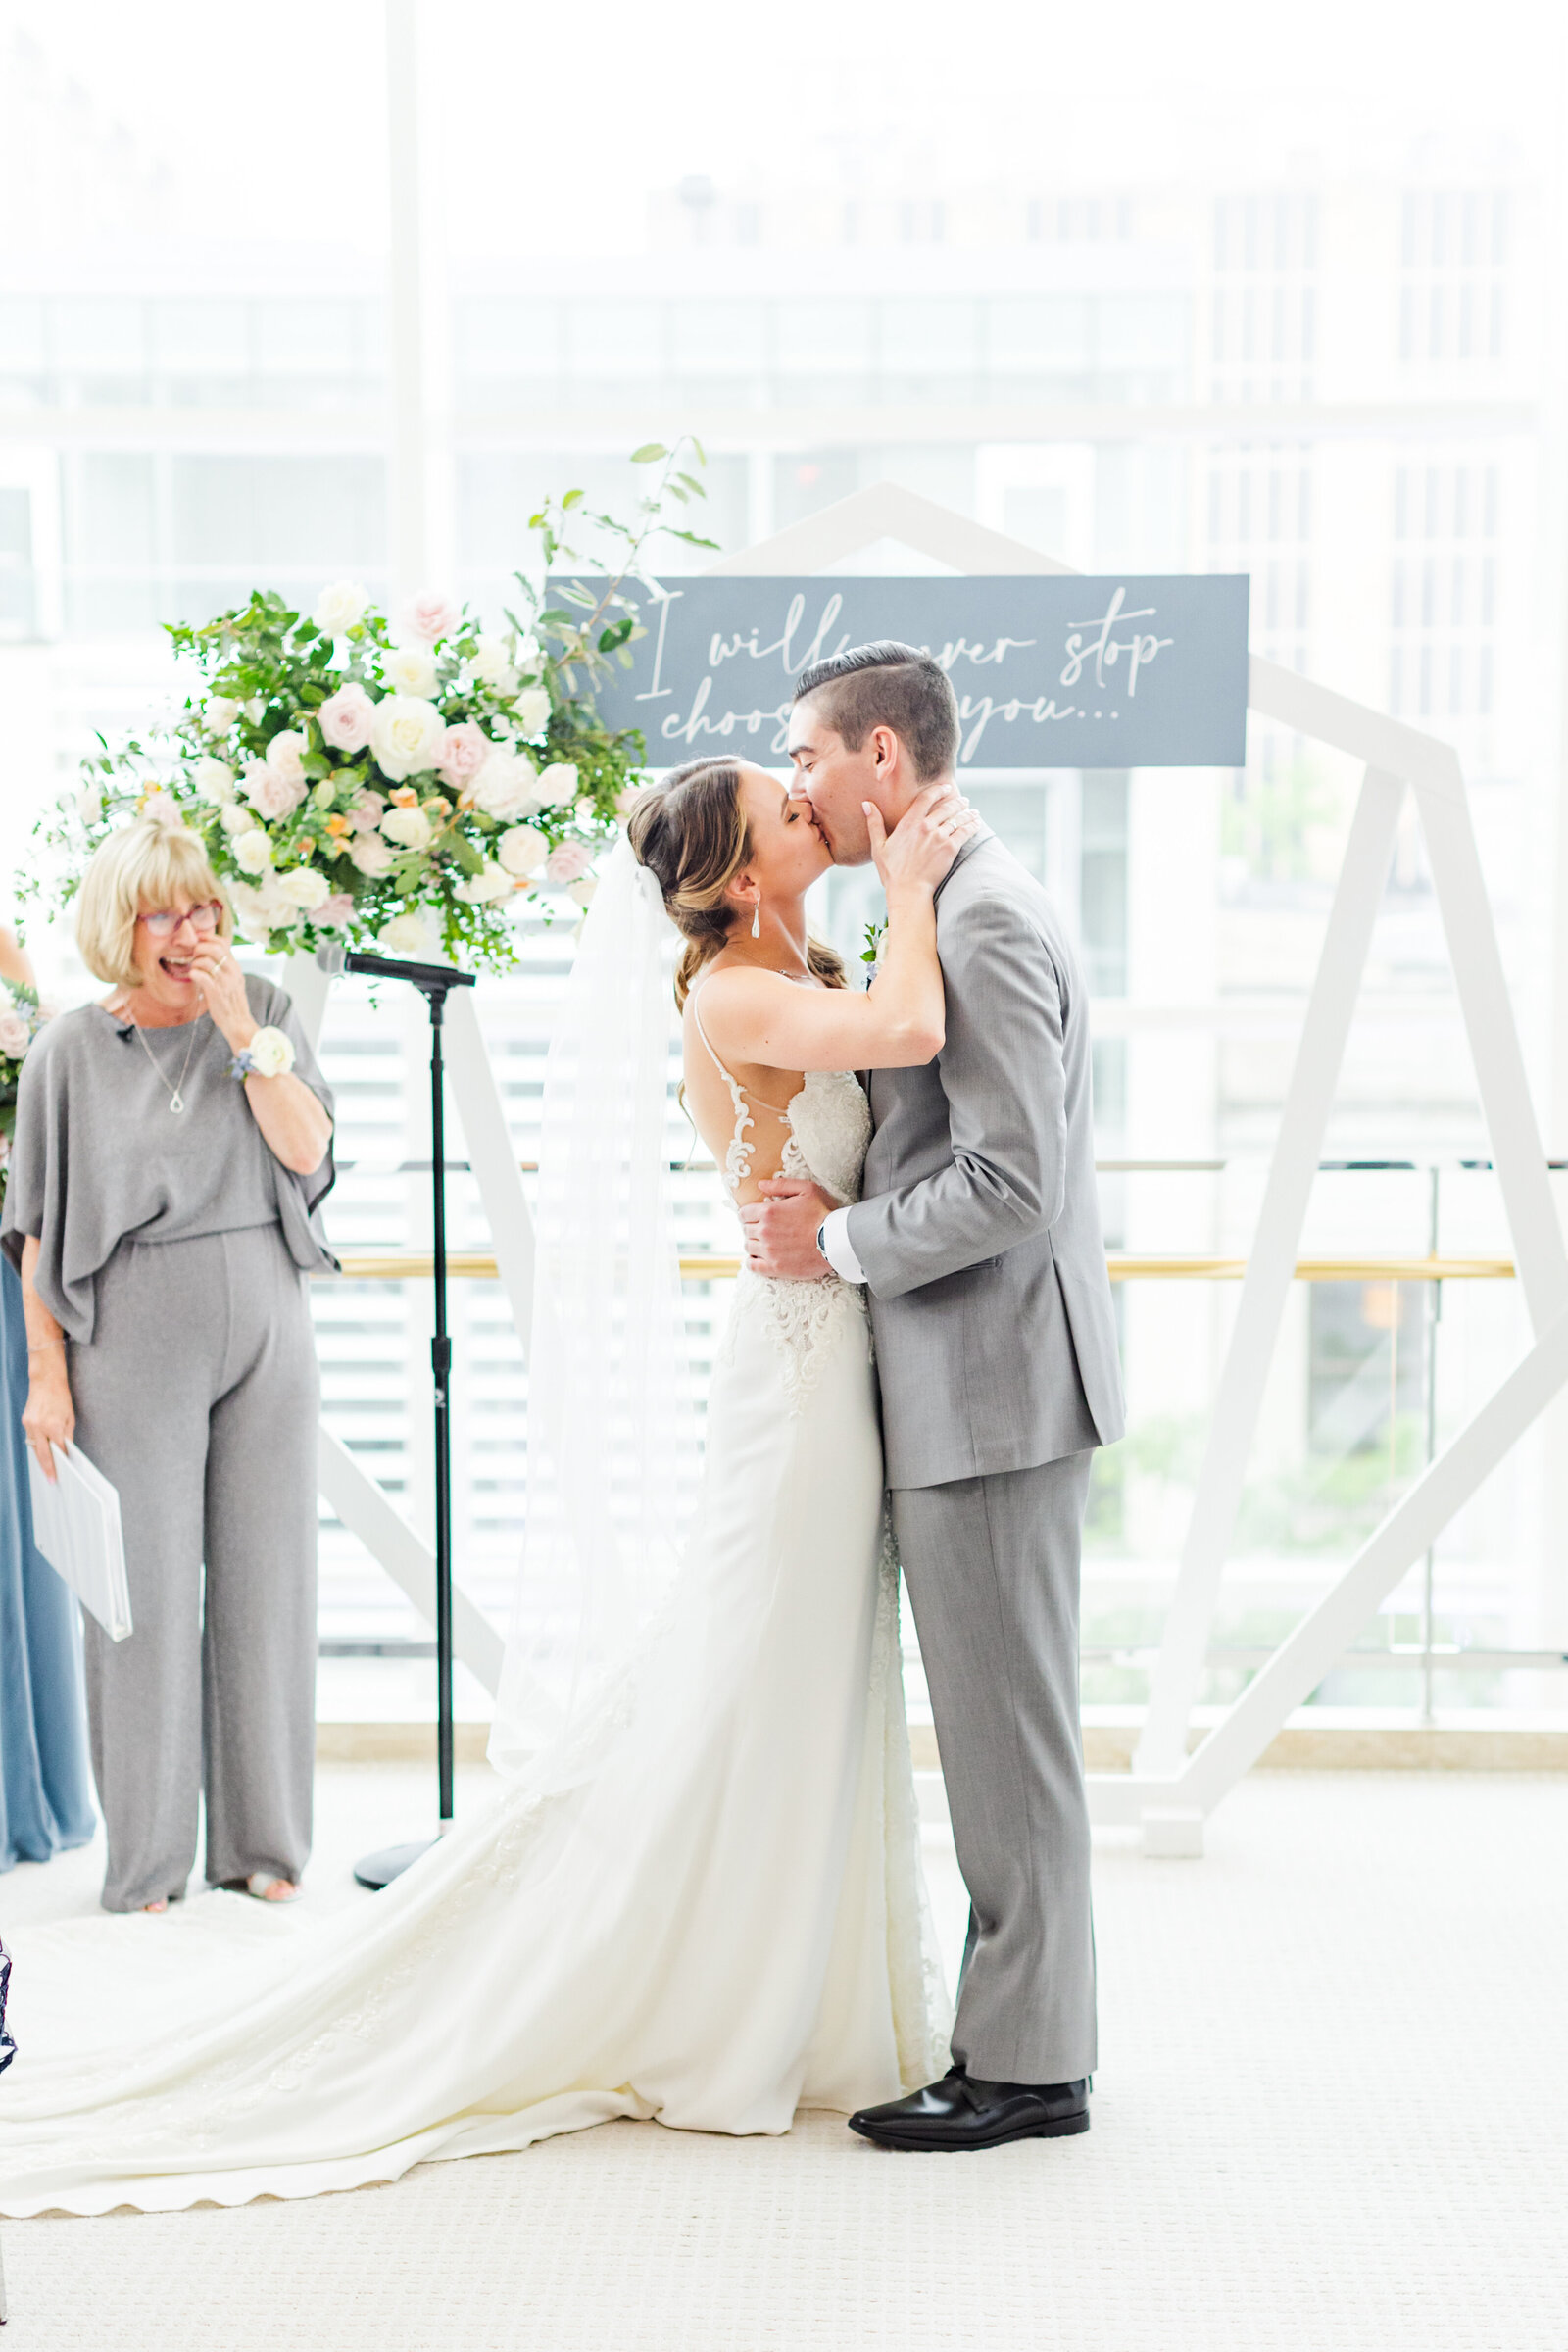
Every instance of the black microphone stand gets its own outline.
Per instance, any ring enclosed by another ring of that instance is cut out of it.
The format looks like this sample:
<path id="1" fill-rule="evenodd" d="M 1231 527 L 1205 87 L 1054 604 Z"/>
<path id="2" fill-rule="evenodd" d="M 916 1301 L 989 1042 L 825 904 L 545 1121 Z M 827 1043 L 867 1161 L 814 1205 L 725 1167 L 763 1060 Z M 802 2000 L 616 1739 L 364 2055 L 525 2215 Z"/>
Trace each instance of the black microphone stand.
<path id="1" fill-rule="evenodd" d="M 451 989 L 476 986 L 475 975 L 448 967 L 322 947 L 317 960 L 330 972 L 344 971 L 411 984 L 425 997 L 430 1024 L 430 1088 L 434 1326 L 431 1347 L 433 1385 L 435 1499 L 435 1570 L 439 1838 L 452 1827 L 454 1813 L 453 1661 L 450 1399 L 451 1345 L 447 1327 L 447 1262 L 445 1190 L 443 1024 L 446 999 Z M 354 1878 L 364 1886 L 378 1891 L 409 1867 L 437 1840 L 419 1839 L 393 1845 L 363 1857 L 354 1867 Z"/>

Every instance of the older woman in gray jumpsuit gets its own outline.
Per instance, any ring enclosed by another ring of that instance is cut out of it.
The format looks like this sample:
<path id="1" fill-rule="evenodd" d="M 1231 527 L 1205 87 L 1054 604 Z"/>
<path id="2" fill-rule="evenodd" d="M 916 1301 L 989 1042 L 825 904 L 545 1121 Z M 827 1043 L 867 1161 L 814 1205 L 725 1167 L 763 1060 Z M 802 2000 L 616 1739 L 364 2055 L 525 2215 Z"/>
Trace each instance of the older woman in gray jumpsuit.
<path id="1" fill-rule="evenodd" d="M 55 1018 L 28 1054 L 20 1090 L 2 1241 L 22 1273 L 29 1340 L 29 1393 L 23 1423 L 46 1475 L 54 1475 L 52 1446 L 74 1441 L 119 1491 L 134 1631 L 118 1645 L 89 1620 L 85 1654 L 91 1755 L 108 1836 L 105 1908 L 160 1910 L 181 1895 L 195 1858 L 199 1794 L 206 1789 L 206 1879 L 275 1900 L 292 1897 L 310 1851 L 314 1762 L 318 1378 L 307 1294 L 308 1275 L 331 1267 L 317 1211 L 331 1183 L 331 1100 L 286 994 L 238 970 L 228 945 L 232 918 L 197 835 L 146 816 L 114 833 L 90 861 L 78 903 L 78 945 L 112 995 Z"/>

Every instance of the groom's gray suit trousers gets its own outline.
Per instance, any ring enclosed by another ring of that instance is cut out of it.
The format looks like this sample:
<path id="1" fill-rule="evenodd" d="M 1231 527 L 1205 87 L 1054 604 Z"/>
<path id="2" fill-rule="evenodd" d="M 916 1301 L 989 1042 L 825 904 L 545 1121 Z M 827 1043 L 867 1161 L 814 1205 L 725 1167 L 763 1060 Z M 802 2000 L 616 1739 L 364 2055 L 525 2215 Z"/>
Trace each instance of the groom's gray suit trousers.
<path id="1" fill-rule="evenodd" d="M 920 1637 L 960 1866 L 971 1893 L 974 1925 L 952 2048 L 977 2079 L 1044 2083 L 1076 2081 L 1096 2067 L 1090 1843 L 1080 1747 L 1077 1677 L 1080 1536 L 1094 1447 L 1116 1442 L 1124 1429 L 1118 1346 L 1097 1194 L 1087 992 L 1065 928 L 1046 894 L 993 835 L 966 841 L 937 893 L 938 947 L 946 993 L 946 1045 L 932 1064 L 871 1074 L 874 1134 L 865 1167 L 865 1199 L 848 1209 L 846 1240 L 867 1278 L 896 1527 Z"/>
<path id="2" fill-rule="evenodd" d="M 1092 2073 L 1097 2063 L 1094 1943 L 1090 1908 L 1090 1831 L 1082 1766 L 1077 1670 L 1081 1529 L 1094 1455 L 1086 1450 L 1029 1468 L 892 1492 L 894 1523 L 920 1640 L 958 1860 L 972 1902 L 972 1920 L 952 2048 L 976 2079 L 1040 2083 L 1075 2081 Z"/>

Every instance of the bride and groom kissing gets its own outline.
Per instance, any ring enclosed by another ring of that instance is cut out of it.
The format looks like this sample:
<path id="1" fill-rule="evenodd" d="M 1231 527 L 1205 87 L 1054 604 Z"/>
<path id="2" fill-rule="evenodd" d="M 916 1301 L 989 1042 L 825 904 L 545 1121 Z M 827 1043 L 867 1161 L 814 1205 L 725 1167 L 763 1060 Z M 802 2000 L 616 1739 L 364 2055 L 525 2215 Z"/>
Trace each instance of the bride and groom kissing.
<path id="1" fill-rule="evenodd" d="M 618 2116 L 723 2132 L 784 2132 L 800 2106 L 833 2109 L 885 2148 L 954 2150 L 1086 2131 L 1096 2051 L 1095 1968 L 1077 1684 L 1080 1542 L 1093 1451 L 1122 1434 L 1121 1380 L 1094 1172 L 1087 993 L 1058 913 L 956 790 L 956 704 L 940 665 L 907 646 L 880 642 L 820 662 L 799 679 L 789 732 L 791 782 L 730 759 L 697 760 L 639 795 L 585 923 L 547 1073 L 529 1434 L 529 1518 L 564 1529 L 545 1585 L 572 1688 L 549 1737 L 494 1740 L 508 1788 L 367 1906 L 258 1940 L 238 1904 L 223 1968 L 224 1922 L 161 1922 L 158 1969 L 77 1928 L 50 1930 L 11 2092 L 1 2213 L 314 2194 L 396 2178 L 416 2161 L 503 2151 Z M 746 1256 L 711 1375 L 700 1506 L 678 1547 L 653 1524 L 666 1378 L 654 1340 L 684 1332 L 669 1233 L 641 1211 L 662 1181 L 670 926 L 677 935 L 686 1105 L 740 1212 Z M 914 1611 L 971 1923 L 953 2015 L 925 1903 L 896 1623 L 900 1564 Z M 871 986 L 849 990 L 838 956 L 807 935 L 805 895 L 829 865 L 875 859 L 889 917 Z M 585 1499 L 551 1463 L 594 1405 L 619 1433 L 621 1519 L 608 1534 L 614 1468 Z M 615 1133 L 630 1180 L 612 1216 L 606 1173 Z M 537 1685 L 510 1649 L 502 1714 Z"/>

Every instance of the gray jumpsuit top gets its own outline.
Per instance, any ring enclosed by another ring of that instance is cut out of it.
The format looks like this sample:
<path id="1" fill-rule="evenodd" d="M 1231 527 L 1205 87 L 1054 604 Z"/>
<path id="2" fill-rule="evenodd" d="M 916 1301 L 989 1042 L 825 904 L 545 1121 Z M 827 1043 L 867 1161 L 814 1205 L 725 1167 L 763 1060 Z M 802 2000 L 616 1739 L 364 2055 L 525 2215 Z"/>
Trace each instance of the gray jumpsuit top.
<path id="1" fill-rule="evenodd" d="M 83 1631 L 93 1766 L 109 1837 L 104 1905 L 122 1911 L 181 1892 L 195 1857 L 199 1793 L 206 1788 L 208 1882 L 229 1884 L 259 1872 L 297 1880 L 309 1855 L 314 1759 L 318 1381 L 306 1285 L 310 1272 L 333 1270 L 318 1212 L 333 1176 L 331 1154 L 307 1178 L 284 1169 L 263 1139 L 221 1035 L 207 1016 L 180 1028 L 141 1031 L 91 1004 L 60 1016 L 42 1031 L 24 1066 L 0 1244 L 20 1266 L 24 1237 L 39 1237 L 36 1290 L 65 1332 L 78 1445 L 120 1491 L 134 1632 L 117 1645 L 89 1619 Z M 332 1098 L 286 994 L 253 976 L 245 982 L 253 1016 L 290 1036 L 298 1075 L 331 1112 Z"/>

